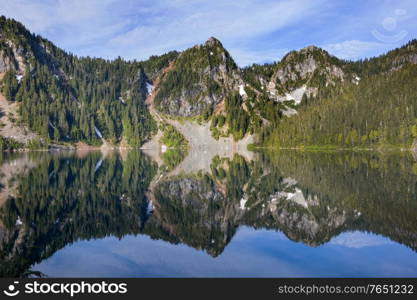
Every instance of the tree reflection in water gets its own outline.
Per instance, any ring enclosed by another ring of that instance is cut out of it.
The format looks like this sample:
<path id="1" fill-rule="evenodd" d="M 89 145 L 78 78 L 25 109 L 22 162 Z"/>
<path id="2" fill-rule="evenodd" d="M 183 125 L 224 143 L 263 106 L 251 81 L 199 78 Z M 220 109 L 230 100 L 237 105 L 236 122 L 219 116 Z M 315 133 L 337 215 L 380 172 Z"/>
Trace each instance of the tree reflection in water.
<path id="1" fill-rule="evenodd" d="M 80 240 L 98 239 L 108 236 L 122 238 L 126 235 L 143 234 L 175 244 L 183 243 L 197 249 L 202 249 L 214 257 L 220 255 L 233 237 L 238 227 L 243 225 L 282 231 L 288 238 L 314 247 L 325 243 L 342 232 L 356 230 L 381 234 L 416 251 L 417 247 L 417 217 L 416 164 L 410 154 L 386 154 L 347 152 L 290 152 L 258 153 L 256 159 L 248 161 L 238 154 L 231 158 L 214 157 L 210 169 L 189 174 L 182 172 L 169 173 L 179 163 L 181 155 L 169 154 L 176 159 L 169 167 L 160 167 L 141 151 L 130 151 L 126 153 L 115 152 L 104 155 L 100 152 L 51 154 L 45 153 L 10 154 L 1 156 L 0 229 L 0 274 L 4 277 L 35 276 L 30 266 L 49 257 L 62 247 Z"/>

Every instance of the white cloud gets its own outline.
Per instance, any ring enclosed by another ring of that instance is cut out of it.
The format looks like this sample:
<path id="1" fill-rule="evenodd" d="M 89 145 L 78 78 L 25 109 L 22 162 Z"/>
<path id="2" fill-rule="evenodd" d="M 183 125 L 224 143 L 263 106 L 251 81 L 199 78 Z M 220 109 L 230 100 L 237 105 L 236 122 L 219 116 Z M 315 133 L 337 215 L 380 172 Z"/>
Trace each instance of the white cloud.
<path id="1" fill-rule="evenodd" d="M 216 2 L 198 1 L 189 2 L 185 1 L 178 1 L 167 3 L 159 1 L 148 9 L 155 14 L 159 11 L 168 10 L 171 14 L 152 20 L 143 26 L 138 26 L 123 34 L 115 37 L 108 42 L 107 46 L 117 52 L 121 49 L 130 49 L 125 51 L 125 55 L 130 58 L 147 56 L 164 52 L 171 49 L 182 49 L 204 41 L 211 36 L 217 37 L 224 43 L 226 47 L 231 49 L 245 41 L 276 31 L 296 22 L 317 10 L 319 1 L 312 2 L 303 0 L 293 1 L 265 1 L 258 3 L 254 1 L 243 0 L 243 1 L 221 1 Z M 237 56 L 244 51 L 235 51 L 235 60 L 247 63 L 247 58 Z"/>
<path id="2" fill-rule="evenodd" d="M 388 45 L 376 42 L 371 42 L 356 40 L 348 40 L 342 42 L 324 45 L 323 48 L 332 54 L 340 58 L 352 60 L 357 60 L 357 59 L 374 55 L 377 52 L 381 52 L 381 49 L 385 49 Z"/>
<path id="3" fill-rule="evenodd" d="M 82 50 L 84 48 L 88 48 L 101 41 L 112 37 L 122 31 L 128 24 L 128 20 L 123 20 L 122 16 L 118 15 L 123 12 L 119 10 L 117 14 L 111 8 L 118 3 L 114 0 L 93 0 L 85 1 L 81 0 L 65 1 L 61 0 L 57 1 L 41 1 L 19 0 L 14 1 L 0 0 L 0 12 L 6 16 L 17 20 L 21 22 L 31 31 L 39 34 L 50 39 L 59 46 L 71 51 Z"/>
<path id="4" fill-rule="evenodd" d="M 24 23 L 29 29 L 51 40 L 60 47 L 79 55 L 86 55 L 110 58 L 121 56 L 128 59 L 145 59 L 151 55 L 160 54 L 172 50 L 181 50 L 204 41 L 211 36 L 218 37 L 231 53 L 239 65 L 246 65 L 255 62 L 259 63 L 277 60 L 282 54 L 283 49 L 301 48 L 309 44 L 323 45 L 330 52 L 342 58 L 353 59 L 375 55 L 404 43 L 413 36 L 417 11 L 412 0 L 398 1 L 394 4 L 384 2 L 377 5 L 363 4 L 359 10 L 356 4 L 344 4 L 328 0 L 246 0 L 236 1 L 226 0 L 218 1 L 190 0 L 58 0 L 0 0 L 0 13 Z M 371 35 L 371 29 L 377 29 L 385 34 L 379 23 L 392 16 L 398 19 L 397 31 L 406 30 L 409 34 L 403 41 L 394 45 L 382 43 Z M 396 15 L 396 9 L 402 9 L 407 14 L 400 16 Z"/>
<path id="5" fill-rule="evenodd" d="M 355 232 L 345 232 L 334 238 L 329 242 L 330 244 L 342 246 L 350 248 L 359 248 L 377 246 L 385 245 L 394 243 L 387 238 L 378 235 L 372 234 L 357 231 Z"/>
<path id="6" fill-rule="evenodd" d="M 166 1 L 162 0 L 150 1 L 81 0 L 69 1 L 40 1 L 18 0 L 14 1 L 0 0 L 0 11 L 8 17 L 12 17 L 24 23 L 30 30 L 45 36 L 61 47 L 81 55 L 102 56 L 108 58 L 120 56 L 130 59 L 143 59 L 154 54 L 161 54 L 170 50 L 181 50 L 204 41 L 211 36 L 217 37 L 228 47 L 235 49 L 244 42 L 254 44 L 256 39 L 291 25 L 313 14 L 322 8 L 321 4 L 324 0 L 311 1 L 307 0 L 255 1 L 246 0 L 236 1 L 206 1 L 200 0 L 190 1 L 182 0 Z M 248 59 L 248 53 L 253 52 L 258 56 L 264 53 L 268 55 L 267 59 L 262 58 L 262 62 L 271 58 L 272 50 L 253 51 L 240 49 L 234 53 L 240 65 L 258 61 Z"/>

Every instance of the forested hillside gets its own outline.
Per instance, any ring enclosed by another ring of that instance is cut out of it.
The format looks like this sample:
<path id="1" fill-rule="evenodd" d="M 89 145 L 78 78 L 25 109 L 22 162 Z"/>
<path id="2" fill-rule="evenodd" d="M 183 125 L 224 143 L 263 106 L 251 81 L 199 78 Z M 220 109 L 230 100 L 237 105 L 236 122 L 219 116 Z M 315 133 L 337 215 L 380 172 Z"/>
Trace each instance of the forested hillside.
<path id="1" fill-rule="evenodd" d="M 0 17 L 0 93 L 8 101 L 0 103 L 3 109 L 17 102 L 18 112 L 0 114 L 9 122 L 8 126 L 23 128 L 20 132 L 29 132 L 38 139 L 30 145 L 83 142 L 94 145 L 105 143 L 140 146 L 156 132 L 157 127 L 144 100 L 152 90 L 155 107 L 164 117 L 209 122 L 212 136 L 216 138 L 232 136 L 236 141 L 252 134 L 258 137 L 258 145 L 272 147 L 351 147 L 410 146 L 417 136 L 416 80 L 417 48 L 416 40 L 378 57 L 354 62 L 342 60 L 315 46 L 309 46 L 289 53 L 276 63 L 239 68 L 219 40 L 210 37 L 204 44 L 192 47 L 180 53 L 173 51 L 160 56 L 152 56 L 146 61 L 125 61 L 120 58 L 111 61 L 98 58 L 81 58 L 57 48 L 49 41 L 30 33 L 23 25 L 13 20 Z M 29 144 L 28 138 L 15 141 L 2 132 L 1 149 L 15 149 Z"/>
<path id="2" fill-rule="evenodd" d="M 356 80 L 344 82 L 333 87 L 321 89 L 317 95 L 310 97 L 304 97 L 296 115 L 289 118 L 283 118 L 275 128 L 270 128 L 270 131 L 261 136 L 261 143 L 266 146 L 279 147 L 325 146 L 346 148 L 355 147 L 389 147 L 393 146 L 410 147 L 417 136 L 417 56 L 416 41 L 412 41 L 403 47 L 376 58 L 352 63 L 346 63 L 345 68 L 356 75 Z"/>
<path id="3" fill-rule="evenodd" d="M 155 56 L 144 62 L 126 62 L 119 58 L 113 61 L 96 58 L 80 58 L 61 50 L 48 41 L 29 32 L 19 22 L 0 17 L 0 71 L 3 75 L 1 91 L 8 101 L 16 101 L 20 103 L 20 123 L 27 125 L 29 129 L 37 133 L 46 142 L 85 142 L 89 144 L 101 144 L 103 139 L 111 143 L 127 142 L 130 146 L 138 146 L 148 139 L 155 130 L 156 126 L 148 111 L 144 101 L 147 94 L 146 83 L 176 56 L 177 52 L 171 52 L 161 57 Z"/>

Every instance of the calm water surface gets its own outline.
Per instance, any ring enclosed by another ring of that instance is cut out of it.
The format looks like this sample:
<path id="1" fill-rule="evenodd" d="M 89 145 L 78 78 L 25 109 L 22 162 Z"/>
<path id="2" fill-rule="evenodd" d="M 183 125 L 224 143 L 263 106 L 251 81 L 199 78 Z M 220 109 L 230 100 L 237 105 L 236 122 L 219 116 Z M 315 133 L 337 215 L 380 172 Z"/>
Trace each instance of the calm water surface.
<path id="1" fill-rule="evenodd" d="M 0 271 L 1 277 L 35 276 L 67 277 L 255 277 L 284 277 L 323 276 L 327 277 L 384 276 L 417 276 L 417 163 L 409 153 L 389 154 L 346 152 L 327 153 L 291 151 L 255 154 L 251 160 L 238 155 L 227 158 L 215 157 L 209 166 L 197 171 L 181 163 L 184 153 L 170 153 L 161 159 L 164 165 L 160 166 L 148 155 L 139 151 L 125 152 L 45 153 L 5 154 L 0 156 Z"/>

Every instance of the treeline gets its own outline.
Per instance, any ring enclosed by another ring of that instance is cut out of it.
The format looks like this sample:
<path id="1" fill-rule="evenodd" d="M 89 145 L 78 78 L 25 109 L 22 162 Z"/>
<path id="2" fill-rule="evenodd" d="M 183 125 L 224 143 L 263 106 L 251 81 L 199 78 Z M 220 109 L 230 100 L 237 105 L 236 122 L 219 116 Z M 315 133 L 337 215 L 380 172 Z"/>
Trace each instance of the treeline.
<path id="1" fill-rule="evenodd" d="M 160 128 L 163 133 L 161 139 L 160 137 L 160 142 L 168 147 L 175 148 L 187 148 L 188 144 L 188 142 L 182 134 L 171 125 L 166 123 L 160 124 Z"/>
<path id="2" fill-rule="evenodd" d="M 0 136 L 0 151 L 15 150 L 22 148 L 23 146 L 22 144 L 15 140 L 10 138 L 7 138 Z"/>
<path id="3" fill-rule="evenodd" d="M 417 39 L 413 39 L 403 46 L 390 51 L 385 54 L 378 57 L 369 58 L 352 62 L 347 62 L 345 65 L 346 70 L 357 74 L 360 76 L 369 76 L 381 73 L 386 72 L 394 71 L 402 67 L 403 65 L 417 62 L 416 58 L 417 46 Z"/>
<path id="4" fill-rule="evenodd" d="M 211 129 L 213 137 L 217 139 L 220 137 L 225 137 L 232 135 L 236 141 L 241 139 L 248 134 L 261 134 L 265 126 L 275 126 L 281 120 L 283 111 L 288 106 L 293 105 L 290 103 L 285 103 L 277 102 L 269 98 L 266 92 L 260 93 L 256 93 L 252 88 L 244 87 L 247 94 L 246 101 L 239 93 L 235 92 L 231 93 L 225 97 L 225 109 L 223 113 L 214 115 L 212 116 Z"/>
<path id="5" fill-rule="evenodd" d="M 407 65 L 394 72 L 382 73 L 364 78 L 357 84 L 347 83 L 337 88 L 324 89 L 313 99 L 303 98 L 304 104 L 300 107 L 296 116 L 283 119 L 272 132 L 260 142 L 267 146 L 278 147 L 321 146 L 354 147 L 375 147 L 395 145 L 409 146 L 417 136 L 417 107 L 416 103 L 417 91 L 417 65 Z"/>
<path id="6" fill-rule="evenodd" d="M 242 69 L 242 76 L 243 80 L 258 91 L 262 91 L 264 88 L 262 82 L 267 84 L 275 71 L 277 63 L 266 63 L 261 65 L 259 64 L 255 64 L 246 67 Z"/>
<path id="7" fill-rule="evenodd" d="M 160 73 L 165 67 L 169 66 L 169 65 L 172 61 L 176 59 L 179 54 L 177 51 L 171 51 L 167 53 L 159 56 L 153 55 L 151 56 L 145 61 L 140 62 L 141 66 L 142 66 L 145 73 L 150 80 L 154 80 Z"/>

